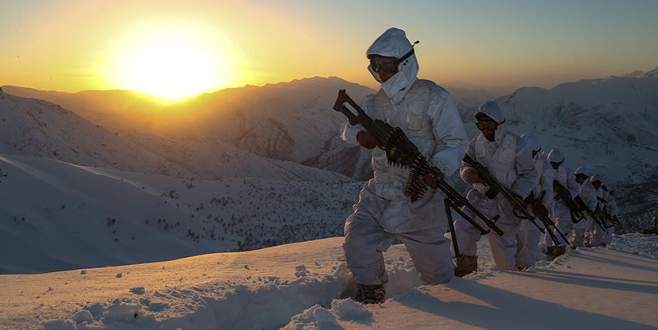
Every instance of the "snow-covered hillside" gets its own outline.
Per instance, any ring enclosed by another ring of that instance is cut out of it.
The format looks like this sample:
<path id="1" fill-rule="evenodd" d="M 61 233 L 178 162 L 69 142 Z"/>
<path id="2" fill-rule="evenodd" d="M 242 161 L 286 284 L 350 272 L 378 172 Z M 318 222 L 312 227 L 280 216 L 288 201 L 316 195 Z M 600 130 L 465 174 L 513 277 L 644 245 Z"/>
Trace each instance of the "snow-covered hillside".
<path id="1" fill-rule="evenodd" d="M 58 105 L 37 99 L 23 98 L 0 92 L 0 153 L 26 155 L 53 158 L 77 164 L 95 166 L 117 168 L 122 170 L 152 172 L 171 174 L 182 171 L 156 155 L 145 150 L 140 146 L 124 138 L 117 133 L 109 131 L 82 118 Z M 179 173 L 185 175 L 190 173 Z"/>
<path id="2" fill-rule="evenodd" d="M 255 329 L 438 329 L 650 329 L 658 327 L 655 303 L 658 297 L 658 267 L 655 259 L 637 256 L 643 254 L 658 257 L 657 236 L 614 236 L 613 245 L 630 253 L 601 248 L 575 250 L 550 263 L 544 262 L 527 272 L 502 272 L 494 269 L 490 256 L 485 253 L 480 258 L 481 271 L 445 285 L 421 286 L 405 248 L 396 244 L 384 255 L 389 277 L 387 301 L 380 305 L 361 305 L 343 297 L 351 291 L 352 279 L 344 264 L 340 237 L 237 253 L 216 253 L 163 262 L 29 275 L 0 275 L 0 328 L 15 329 Z M 489 251 L 485 243 L 481 243 L 481 251 Z"/>
<path id="3" fill-rule="evenodd" d="M 574 167 L 588 164 L 598 174 L 603 176 L 605 180 L 614 184 L 643 182 L 658 172 L 658 131 L 654 128 L 658 127 L 658 77 L 649 73 L 639 77 L 612 77 L 604 79 L 586 80 L 561 84 L 549 90 L 537 88 L 521 88 L 509 96 L 496 99 L 504 110 L 509 124 L 518 134 L 531 131 L 537 134 L 545 148 L 558 147 L 566 154 L 567 164 Z"/>
<path id="4" fill-rule="evenodd" d="M 288 161 L 280 161 L 262 157 L 243 151 L 229 144 L 214 140 L 203 143 L 185 140 L 180 140 L 141 133 L 122 134 L 110 131 L 99 125 L 94 124 L 59 106 L 42 100 L 18 97 L 3 92 L 0 96 L 0 153 L 25 155 L 52 158 L 75 164 L 137 172 L 169 175 L 179 177 L 196 177 L 212 179 L 223 178 L 259 177 L 279 179 L 330 182 L 340 182 L 348 179 L 334 172 L 319 170 Z"/>
<path id="5" fill-rule="evenodd" d="M 307 181 L 271 178 L 231 178 L 220 180 L 181 179 L 167 176 L 120 171 L 76 165 L 51 159 L 0 154 L 0 273 L 14 272 L 39 272 L 86 267 L 154 261 L 217 251 L 243 250 L 342 234 L 342 224 L 349 211 L 361 184 L 337 181 Z"/>
<path id="6" fill-rule="evenodd" d="M 49 92 L 11 86 L 4 87 L 7 93 L 29 97 L 41 98 L 61 105 L 96 123 L 123 133 L 139 132 L 174 138 L 179 141 L 184 139 L 204 143 L 213 143 L 219 140 L 255 154 L 269 158 L 302 162 L 326 152 L 331 139 L 338 135 L 338 128 L 343 122 L 342 116 L 331 109 L 339 89 L 346 89 L 357 101 L 373 91 L 366 87 L 335 77 L 314 77 L 256 87 L 252 86 L 226 89 L 206 94 L 178 104 L 170 105 L 155 103 L 125 91 L 88 91 L 76 93 Z"/>

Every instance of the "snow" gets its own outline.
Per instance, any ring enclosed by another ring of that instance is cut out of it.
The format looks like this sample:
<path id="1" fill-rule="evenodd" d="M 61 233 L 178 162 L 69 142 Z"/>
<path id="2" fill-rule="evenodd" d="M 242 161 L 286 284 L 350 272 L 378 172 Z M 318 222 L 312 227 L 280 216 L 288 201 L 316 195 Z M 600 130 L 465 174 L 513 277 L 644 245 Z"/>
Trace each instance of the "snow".
<path id="1" fill-rule="evenodd" d="M 534 132 L 546 150 L 557 146 L 565 155 L 567 165 L 573 168 L 584 165 L 594 169 L 596 174 L 603 177 L 605 181 L 613 185 L 624 183 L 641 183 L 658 173 L 658 150 L 654 146 L 658 144 L 658 135 L 655 130 L 658 120 L 658 77 L 648 76 L 635 77 L 618 77 L 563 83 L 551 89 L 529 88 L 520 88 L 512 94 L 497 99 L 503 110 L 513 131 L 519 133 Z"/>
<path id="2" fill-rule="evenodd" d="M 0 273 L 38 272 L 134 263 L 162 260 L 210 252 L 243 250 L 342 234 L 343 221 L 349 213 L 361 183 L 345 182 L 328 182 L 286 181 L 276 178 L 252 178 L 213 180 L 194 180 L 81 166 L 49 159 L 20 156 L 0 155 L 0 166 L 7 175 L 0 188 L 0 217 L 9 220 L 0 222 Z"/>
<path id="3" fill-rule="evenodd" d="M 551 262 L 544 261 L 529 272 L 505 272 L 496 270 L 487 251 L 486 242 L 481 243 L 481 271 L 462 279 L 456 278 L 447 285 L 421 286 L 404 246 L 394 245 L 385 255 L 390 278 L 387 301 L 380 305 L 362 305 L 347 298 L 353 284 L 344 263 L 340 238 L 329 238 L 244 252 L 209 254 L 161 262 L 89 269 L 84 276 L 78 270 L 28 275 L 0 275 L 0 328 L 17 329 L 53 328 L 58 329 L 83 329 L 93 327 L 100 329 L 274 329 L 282 327 L 289 329 L 470 329 L 474 328 L 515 329 L 593 328 L 600 329 L 650 329 L 658 326 L 658 317 L 655 313 L 655 302 L 658 297 L 658 263 L 653 259 L 605 248 L 587 248 L 575 250 Z M 642 239 L 655 245 L 643 244 L 636 247 L 655 254 L 658 236 L 647 236 Z M 621 247 L 639 238 L 633 235 L 615 236 L 613 246 Z M 129 289 L 138 287 L 144 288 L 144 294 L 134 295 Z M 308 274 L 303 277 L 295 276 L 303 264 Z M 114 278 L 118 272 L 124 273 L 123 279 Z"/>
<path id="4" fill-rule="evenodd" d="M 338 141 L 337 132 L 344 119 L 330 109 L 337 89 L 346 88 L 357 99 L 372 91 L 337 78 L 313 78 L 279 84 L 223 90 L 171 108 L 160 119 L 148 114 L 155 105 L 137 101 L 145 110 L 131 115 L 130 96 L 118 91 L 93 91 L 76 94 L 24 91 L 67 106 L 12 95 L 0 94 L 0 207 L 0 274 L 0 280 L 0 329 L 229 329 L 287 329 L 522 328 L 658 328 L 655 306 L 658 296 L 658 236 L 635 234 L 615 236 L 608 248 L 578 249 L 552 262 L 542 261 L 525 273 L 498 271 L 486 251 L 479 255 L 479 272 L 441 286 L 422 286 L 404 247 L 395 245 L 386 254 L 388 300 L 383 305 L 361 305 L 348 298 L 356 289 L 343 261 L 342 238 L 322 238 L 342 235 L 342 225 L 362 184 L 336 172 L 360 179 L 368 175 L 367 153 Z M 655 206 L 650 178 L 658 172 L 655 153 L 658 98 L 655 70 L 646 74 L 566 83 L 552 89 L 522 88 L 499 100 L 517 134 L 534 129 L 546 147 L 559 146 L 572 167 L 588 163 L 613 184 L 632 182 L 623 193 L 637 211 Z M 462 91 L 471 104 L 487 95 Z M 472 108 L 462 114 L 468 119 Z M 327 171 L 301 164 L 334 170 Z M 149 126 L 148 131 L 134 129 Z"/>

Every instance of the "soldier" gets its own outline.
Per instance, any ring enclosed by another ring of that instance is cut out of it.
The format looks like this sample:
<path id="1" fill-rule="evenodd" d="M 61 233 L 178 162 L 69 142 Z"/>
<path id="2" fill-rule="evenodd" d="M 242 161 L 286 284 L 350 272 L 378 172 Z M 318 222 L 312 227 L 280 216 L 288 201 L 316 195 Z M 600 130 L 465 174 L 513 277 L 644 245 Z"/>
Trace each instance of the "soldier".
<path id="1" fill-rule="evenodd" d="M 475 116 L 476 124 L 481 133 L 470 142 L 466 152 L 471 158 L 485 166 L 488 170 L 501 184 L 510 189 L 522 198 L 526 198 L 537 184 L 539 179 L 532 156 L 531 150 L 525 147 L 520 137 L 507 130 L 504 115 L 496 102 L 489 101 L 481 105 Z M 517 270 L 516 259 L 516 237 L 521 220 L 514 213 L 511 206 L 504 196 L 493 188 L 486 185 L 475 168 L 463 161 L 459 172 L 461 177 L 472 189 L 467 193 L 467 198 L 486 215 L 492 217 L 496 215 L 500 216 L 496 223 L 505 234 L 501 236 L 492 234 L 488 235 L 493 258 L 498 268 L 505 270 Z M 463 254 L 457 261 L 457 266 L 455 272 L 456 276 L 463 276 L 477 270 L 477 248 L 476 243 L 480 238 L 480 232 L 471 224 L 459 216 L 455 222 L 456 235 Z"/>
<path id="2" fill-rule="evenodd" d="M 596 195 L 596 191 L 590 180 L 589 171 L 583 167 L 579 167 L 573 172 L 578 185 L 577 194 L 574 199 L 578 200 L 581 205 L 585 205 L 589 209 L 594 210 L 597 204 Z M 583 247 L 585 244 L 586 233 L 592 230 L 595 225 L 594 220 L 588 215 L 586 213 L 584 218 L 574 225 L 574 238 L 573 242 L 576 247 Z"/>
<path id="3" fill-rule="evenodd" d="M 572 197 L 578 195 L 578 186 L 574 176 L 564 163 L 565 159 L 561 152 L 557 149 L 553 148 L 549 153 L 547 159 L 551 165 L 548 169 L 549 174 L 554 180 L 554 184 L 556 183 L 568 189 Z M 554 200 L 550 212 L 551 219 L 556 223 L 556 227 L 563 233 L 567 234 L 571 232 L 573 224 L 571 213 L 566 201 L 561 200 L 558 194 L 556 194 L 554 188 Z M 565 253 L 568 242 L 567 242 L 560 236 L 555 233 L 561 243 L 555 244 L 550 237 L 548 231 L 545 236 L 545 243 L 547 255 L 551 258 L 555 258 Z"/>
<path id="4" fill-rule="evenodd" d="M 545 212 L 547 212 L 546 208 L 550 208 L 553 200 L 552 195 L 552 189 L 553 179 L 550 175 L 550 172 L 546 170 L 550 165 L 546 159 L 546 155 L 543 152 L 538 140 L 533 134 L 524 134 L 522 138 L 526 147 L 531 150 L 535 168 L 539 176 L 539 182 L 531 192 L 532 200 L 539 204 L 537 207 L 543 207 Z M 541 237 L 541 233 L 538 227 L 534 225 L 529 221 L 522 221 L 517 237 L 517 251 L 516 256 L 517 268 L 520 270 L 525 269 L 534 265 L 540 256 L 539 245 Z"/>
<path id="5" fill-rule="evenodd" d="M 375 148 L 377 140 L 359 125 L 352 126 L 347 122 L 342 133 L 343 140 L 371 149 L 374 175 L 362 189 L 353 213 L 346 219 L 344 248 L 347 264 L 357 284 L 356 300 L 363 303 L 380 303 L 384 301 L 387 278 L 382 252 L 388 248 L 394 239 L 402 241 L 406 246 L 422 281 L 427 284 L 446 283 L 453 277 L 453 269 L 449 244 L 443 235 L 446 231 L 447 221 L 442 193 L 432 191 L 413 203 L 403 192 L 410 169 L 400 169 L 388 163 L 385 151 Z M 431 81 L 417 78 L 418 64 L 413 47 L 402 30 L 392 27 L 379 36 L 366 52 L 370 63 L 368 70 L 381 85 L 381 89 L 375 94 L 367 97 L 363 109 L 371 118 L 383 120 L 395 127 L 400 127 L 426 158 L 445 175 L 450 175 L 456 171 L 464 154 L 466 135 L 461 118 L 454 101 L 448 92 Z M 436 187 L 439 178 L 427 175 L 424 180 L 429 186 Z"/>
<path id="6" fill-rule="evenodd" d="M 607 189 L 598 176 L 592 176 L 590 179 L 593 186 L 596 190 L 597 197 L 596 198 L 598 202 L 595 209 L 597 214 L 601 220 L 601 222 L 605 229 L 599 226 L 593 227 L 590 244 L 592 246 L 606 246 L 610 241 L 613 230 L 613 226 L 607 218 L 608 210 L 608 194 Z"/>

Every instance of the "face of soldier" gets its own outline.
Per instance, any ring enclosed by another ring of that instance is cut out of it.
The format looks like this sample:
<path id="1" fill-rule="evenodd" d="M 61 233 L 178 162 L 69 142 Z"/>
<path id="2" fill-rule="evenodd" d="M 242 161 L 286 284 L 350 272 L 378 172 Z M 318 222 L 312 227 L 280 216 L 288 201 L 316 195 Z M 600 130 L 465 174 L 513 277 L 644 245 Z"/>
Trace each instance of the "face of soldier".
<path id="1" fill-rule="evenodd" d="M 592 184 L 596 189 L 599 189 L 601 185 L 601 181 L 597 180 L 595 181 L 593 181 Z"/>
<path id="2" fill-rule="evenodd" d="M 379 79 L 377 80 L 381 83 L 385 82 L 398 72 L 399 59 L 392 57 L 387 57 L 375 55 L 368 56 L 370 61 L 369 65 L 369 69 L 377 75 Z"/>
<path id="3" fill-rule="evenodd" d="M 554 170 L 558 170 L 560 166 L 563 163 L 561 162 L 550 162 L 551 165 Z"/>
<path id="4" fill-rule="evenodd" d="M 498 124 L 494 121 L 488 118 L 478 118 L 476 122 L 476 126 L 481 132 L 486 139 L 490 141 L 494 141 L 495 139 L 495 132 L 498 126 Z"/>
<path id="5" fill-rule="evenodd" d="M 581 173 L 580 173 L 576 175 L 576 180 L 579 184 L 583 184 L 588 177 L 588 176 L 585 175 Z"/>

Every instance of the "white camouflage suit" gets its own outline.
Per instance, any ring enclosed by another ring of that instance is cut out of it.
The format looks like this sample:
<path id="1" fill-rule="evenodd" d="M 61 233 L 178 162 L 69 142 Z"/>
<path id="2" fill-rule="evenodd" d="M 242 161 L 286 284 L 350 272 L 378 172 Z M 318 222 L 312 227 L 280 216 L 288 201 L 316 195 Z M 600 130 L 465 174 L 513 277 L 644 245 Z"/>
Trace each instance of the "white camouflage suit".
<path id="1" fill-rule="evenodd" d="M 376 147 L 372 153 L 372 163 L 374 175 L 361 190 L 358 201 L 353 207 L 354 211 L 346 220 L 344 248 L 347 264 L 358 284 L 373 285 L 386 283 L 387 279 L 382 252 L 386 250 L 396 238 L 405 244 L 424 283 L 435 284 L 448 282 L 453 276 L 454 269 L 452 264 L 449 243 L 444 237 L 447 224 L 442 193 L 429 191 L 423 198 L 413 203 L 404 194 L 404 187 L 409 174 L 409 169 L 402 169 L 389 165 L 384 151 Z M 364 103 L 364 110 L 371 118 L 384 120 L 394 127 L 400 127 L 426 158 L 447 176 L 455 172 L 464 154 L 466 135 L 462 120 L 453 99 L 447 91 L 430 81 L 417 79 L 418 64 L 414 54 L 399 64 L 397 73 L 381 85 L 381 89 L 376 94 L 368 96 Z M 375 40 L 366 53 L 399 58 L 411 50 L 412 46 L 402 30 L 391 28 Z M 352 126 L 347 123 L 343 130 L 342 137 L 346 142 L 357 144 L 356 134 L 363 129 L 360 125 Z"/>
<path id="2" fill-rule="evenodd" d="M 582 212 L 584 216 L 578 223 L 574 224 L 574 244 L 576 247 L 580 247 L 584 246 L 586 232 L 594 229 L 593 226 L 597 226 L 592 218 L 583 211 Z M 589 178 L 579 185 L 577 197 L 579 196 L 588 208 L 593 211 L 596 209 L 597 202 L 596 195 L 597 197 L 596 190 L 592 184 L 590 178 Z M 574 175 L 583 174 L 588 175 L 588 171 L 581 167 L 574 170 Z"/>
<path id="3" fill-rule="evenodd" d="M 547 159 L 550 162 L 562 163 L 557 170 L 549 164 L 548 168 L 546 172 L 551 177 L 569 190 L 572 198 L 576 197 L 579 191 L 579 186 L 575 179 L 575 176 L 569 168 L 564 165 L 564 157 L 560 151 L 554 148 L 549 153 Z M 564 202 L 557 199 L 557 194 L 553 192 L 554 201 L 549 213 L 557 228 L 568 237 L 572 230 L 573 226 L 573 222 L 570 209 Z M 558 246 L 566 246 L 570 242 L 566 242 L 556 231 L 552 231 L 560 243 Z M 547 247 L 555 245 L 548 232 L 545 235 L 545 246 Z"/>
<path id="4" fill-rule="evenodd" d="M 611 240 L 614 231 L 614 227 L 605 219 L 601 217 L 604 222 L 608 226 L 604 231 L 599 225 L 595 225 L 592 230 L 591 242 L 590 242 L 592 246 L 598 246 L 604 244 L 609 244 Z M 601 188 L 596 189 L 596 201 L 597 203 L 596 208 L 604 210 L 605 209 L 609 214 L 610 212 L 608 202 L 610 197 L 607 191 Z M 589 179 L 593 182 L 601 179 L 593 176 Z"/>
<path id="5" fill-rule="evenodd" d="M 523 147 L 523 142 L 519 136 L 507 131 L 503 114 L 500 108 L 493 102 L 488 102 L 481 106 L 478 112 L 486 115 L 499 124 L 495 132 L 494 141 L 488 141 L 481 133 L 472 140 L 467 149 L 466 153 L 487 168 L 497 179 L 501 183 L 523 198 L 526 198 L 538 182 L 539 178 L 530 150 Z M 516 236 L 522 220 L 514 215 L 512 208 L 500 192 L 494 199 L 487 198 L 482 191 L 471 189 L 467 195 L 468 200 L 485 215 L 491 218 L 497 215 L 501 216 L 495 224 L 505 233 L 502 237 L 492 232 L 488 236 L 494 261 L 499 269 L 510 270 L 517 270 L 516 263 Z M 455 222 L 456 237 L 462 253 L 466 256 L 477 256 L 477 242 L 480 238 L 480 232 L 462 217 L 458 216 Z M 463 180 L 470 185 L 466 176 L 468 164 L 462 163 L 460 173 Z"/>
<path id="6" fill-rule="evenodd" d="M 541 232 L 538 227 L 534 225 L 529 221 L 522 221 L 517 236 L 517 249 L 516 260 L 518 268 L 526 268 L 535 264 L 539 258 L 540 254 L 539 244 L 541 239 Z M 536 198 L 540 198 L 543 205 L 550 210 L 553 202 L 552 189 L 553 178 L 550 176 L 552 172 L 546 170 L 551 166 L 547 161 L 545 153 L 540 151 L 533 157 L 536 171 L 540 178 L 538 184 L 533 188 L 532 192 Z M 531 152 L 540 150 L 541 148 L 537 139 L 533 134 L 526 134 L 522 136 L 525 145 Z M 538 224 L 543 227 L 541 223 L 537 221 Z"/>

